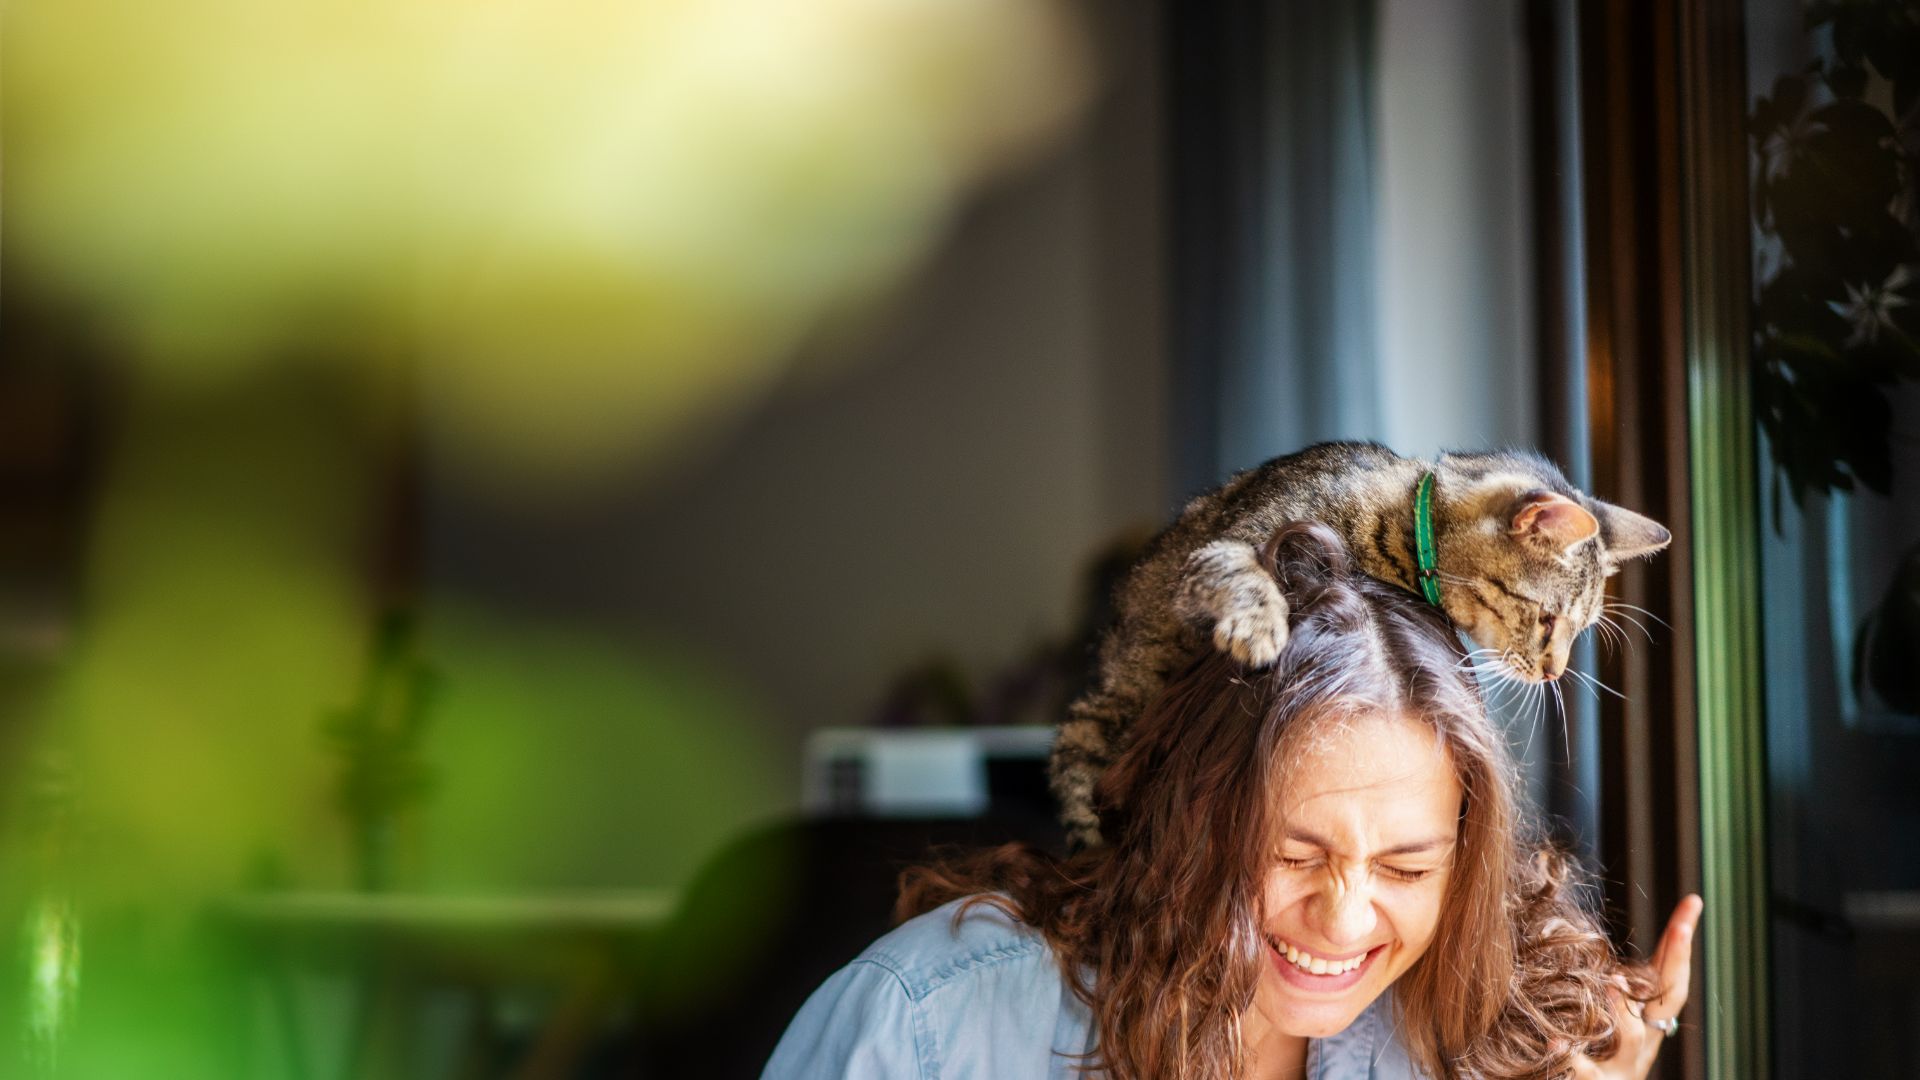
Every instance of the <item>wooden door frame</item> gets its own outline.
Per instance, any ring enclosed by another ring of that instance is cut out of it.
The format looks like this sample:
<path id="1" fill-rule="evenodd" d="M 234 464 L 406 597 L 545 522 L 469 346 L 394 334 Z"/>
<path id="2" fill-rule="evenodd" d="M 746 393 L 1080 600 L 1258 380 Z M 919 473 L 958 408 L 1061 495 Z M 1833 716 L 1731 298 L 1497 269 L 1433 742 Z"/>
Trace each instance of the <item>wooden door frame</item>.
<path id="1" fill-rule="evenodd" d="M 1748 392 L 1749 244 L 1743 18 L 1740 0 L 1691 0 L 1678 4 L 1581 0 L 1578 18 L 1585 230 L 1587 416 L 1595 491 L 1661 518 L 1675 533 L 1669 552 L 1618 577 L 1615 595 L 1666 620 L 1638 648 L 1602 658 L 1601 677 L 1624 695 L 1601 706 L 1601 852 L 1607 910 L 1623 943 L 1650 950 L 1680 896 L 1698 890 L 1708 901 L 1695 963 L 1694 992 L 1660 1075 L 1717 1080 L 1763 1080 L 1768 1073 L 1763 730 L 1759 676 L 1757 534 L 1754 431 Z"/>

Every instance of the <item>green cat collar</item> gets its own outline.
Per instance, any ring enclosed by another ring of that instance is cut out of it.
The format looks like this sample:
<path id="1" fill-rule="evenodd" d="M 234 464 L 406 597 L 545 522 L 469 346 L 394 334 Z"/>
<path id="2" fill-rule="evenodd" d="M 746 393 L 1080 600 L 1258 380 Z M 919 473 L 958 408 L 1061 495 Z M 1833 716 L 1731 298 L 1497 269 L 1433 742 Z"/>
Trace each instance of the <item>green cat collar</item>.
<path id="1" fill-rule="evenodd" d="M 1432 491 L 1436 476 L 1432 471 L 1425 472 L 1416 487 L 1415 500 L 1415 541 L 1418 566 L 1417 577 L 1421 591 L 1429 603 L 1437 607 L 1442 606 L 1432 519 Z"/>

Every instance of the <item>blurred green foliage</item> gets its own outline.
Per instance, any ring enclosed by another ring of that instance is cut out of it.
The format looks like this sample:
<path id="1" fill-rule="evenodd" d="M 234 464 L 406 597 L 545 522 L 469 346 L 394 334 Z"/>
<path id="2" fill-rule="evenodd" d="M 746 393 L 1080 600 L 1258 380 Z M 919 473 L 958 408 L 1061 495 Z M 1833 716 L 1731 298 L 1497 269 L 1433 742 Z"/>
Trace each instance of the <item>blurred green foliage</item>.
<path id="1" fill-rule="evenodd" d="M 1028 0 L 656 0 L 297 0 L 263 5 L 245 0 L 14 0 L 0 8 L 8 272 L 82 317 L 111 366 L 72 647 L 44 672 L 0 675 L 19 710 L 3 753 L 15 778 L 50 760 L 70 771 L 57 815 L 12 804 L 0 846 L 0 917 L 18 929 L 0 981 L 0 1074 L 299 1078 L 299 1064 L 260 1055 L 262 953 L 209 915 L 238 890 L 323 891 L 370 885 L 427 896 L 519 896 L 592 889 L 680 888 L 723 840 L 790 805 L 791 738 L 769 738 L 766 706 L 731 689 L 751 655 L 692 655 L 669 640 L 624 641 L 427 588 L 396 599 L 371 583 L 395 481 L 423 445 L 438 469 L 508 502 L 672 466 L 675 447 L 723 434 L 785 372 L 803 341 L 898 286 L 969 188 L 1059 133 L 1086 99 L 1088 56 L 1060 6 Z M 778 902 L 782 867 L 768 865 L 692 919 L 663 976 L 686 993 L 754 940 L 755 914 Z M 399 599 L 411 622 L 380 625 Z"/>

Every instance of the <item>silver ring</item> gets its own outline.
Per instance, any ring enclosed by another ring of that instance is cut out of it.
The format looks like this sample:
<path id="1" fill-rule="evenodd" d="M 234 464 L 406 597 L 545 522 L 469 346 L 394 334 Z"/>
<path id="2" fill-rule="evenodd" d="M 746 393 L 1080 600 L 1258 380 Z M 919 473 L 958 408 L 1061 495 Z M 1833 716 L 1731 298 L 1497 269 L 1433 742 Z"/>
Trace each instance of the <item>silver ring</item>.
<path id="1" fill-rule="evenodd" d="M 1643 1018 L 1648 1025 L 1658 1031 L 1664 1036 L 1672 1035 L 1680 1025 L 1676 1016 L 1658 1020 Z"/>

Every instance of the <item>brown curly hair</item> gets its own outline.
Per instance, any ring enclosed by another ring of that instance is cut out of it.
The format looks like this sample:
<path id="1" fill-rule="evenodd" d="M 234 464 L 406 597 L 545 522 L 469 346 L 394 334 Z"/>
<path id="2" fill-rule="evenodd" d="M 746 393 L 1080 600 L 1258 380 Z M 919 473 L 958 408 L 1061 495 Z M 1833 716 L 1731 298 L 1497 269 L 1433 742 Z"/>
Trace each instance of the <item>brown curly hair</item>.
<path id="1" fill-rule="evenodd" d="M 1538 839 L 1516 802 L 1517 779 L 1505 738 L 1490 719 L 1458 638 L 1442 614 L 1410 594 L 1360 575 L 1334 532 L 1315 523 L 1281 529 L 1261 554 L 1292 606 L 1289 643 L 1271 669 L 1253 673 L 1211 649 L 1169 684 L 1143 715 L 1095 793 L 1109 845 L 1062 859 L 1025 845 L 1012 845 L 903 873 L 896 917 L 905 919 L 961 897 L 995 906 L 1039 931 L 1051 945 L 1067 982 L 1092 1011 L 1101 1039 L 1086 1069 L 1119 1080 L 1208 1080 L 1246 1075 L 1239 1020 L 1252 1003 L 1264 958 L 1262 897 L 1289 763 L 1330 724 L 1365 715 L 1409 714 L 1433 726 L 1464 791 L 1454 866 L 1432 944 L 1393 987 L 1399 1039 L 1428 1077 L 1496 1079 L 1566 1077 L 1577 1052 L 1604 1059 L 1614 1050 L 1614 994 L 1645 1002 L 1657 994 L 1651 971 L 1619 960 L 1583 898 L 1577 867 L 1566 855 Z"/>

